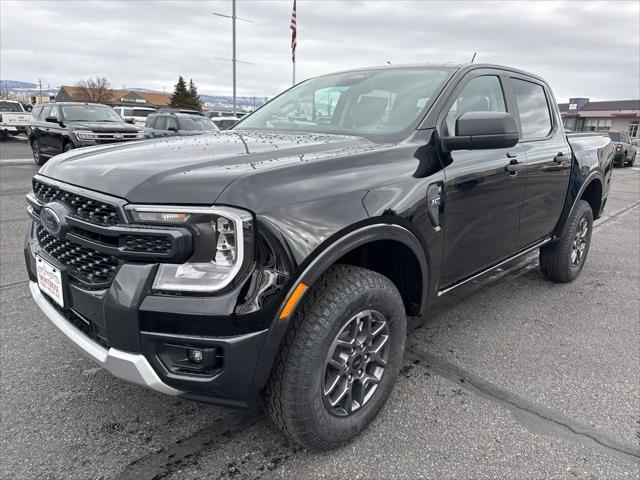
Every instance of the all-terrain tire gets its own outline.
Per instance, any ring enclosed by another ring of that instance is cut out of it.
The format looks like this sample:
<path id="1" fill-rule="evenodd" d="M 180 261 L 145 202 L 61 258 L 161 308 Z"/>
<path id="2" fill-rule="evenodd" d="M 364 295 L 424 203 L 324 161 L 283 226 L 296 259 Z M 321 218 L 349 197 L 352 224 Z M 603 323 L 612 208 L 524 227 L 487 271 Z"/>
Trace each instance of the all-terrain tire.
<path id="1" fill-rule="evenodd" d="M 34 161 L 37 166 L 41 166 L 45 164 L 46 163 L 46 159 L 42 157 L 41 148 L 39 142 L 36 138 L 32 143 L 31 145 Z"/>
<path id="2" fill-rule="evenodd" d="M 316 281 L 306 294 L 294 317 L 283 341 L 264 395 L 267 412 L 282 431 L 306 448 L 324 450 L 334 448 L 348 441 L 363 431 L 376 416 L 390 395 L 402 363 L 406 336 L 406 316 L 402 299 L 394 284 L 384 276 L 366 269 L 347 265 L 337 265 L 332 267 Z M 327 404 L 326 392 L 327 359 L 336 340 L 349 322 L 363 312 L 374 311 L 383 315 L 387 322 L 389 343 L 387 362 L 376 389 L 369 398 L 349 414 L 337 417 L 336 410 Z"/>
<path id="3" fill-rule="evenodd" d="M 568 283 L 574 280 L 580 272 L 586 260 L 590 245 L 593 226 L 593 213 L 589 204 L 583 200 L 579 200 L 567 220 L 563 235 L 558 241 L 541 247 L 539 258 L 541 271 L 545 277 L 554 282 Z"/>

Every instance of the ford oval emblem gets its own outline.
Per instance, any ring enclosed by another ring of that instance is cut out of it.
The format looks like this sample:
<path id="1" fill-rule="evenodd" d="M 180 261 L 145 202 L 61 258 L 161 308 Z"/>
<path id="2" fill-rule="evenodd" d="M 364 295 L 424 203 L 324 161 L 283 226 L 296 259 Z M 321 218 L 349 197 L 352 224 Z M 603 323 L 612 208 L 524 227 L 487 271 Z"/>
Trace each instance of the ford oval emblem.
<path id="1" fill-rule="evenodd" d="M 59 235 L 61 228 L 61 224 L 60 219 L 56 213 L 52 208 L 46 206 L 41 209 L 40 215 L 40 219 L 43 226 L 48 232 L 55 236 Z"/>
<path id="2" fill-rule="evenodd" d="M 41 208 L 40 215 L 40 223 L 48 232 L 58 238 L 62 239 L 69 228 L 66 218 L 69 213 L 68 208 L 62 203 L 54 201 L 47 204 Z"/>

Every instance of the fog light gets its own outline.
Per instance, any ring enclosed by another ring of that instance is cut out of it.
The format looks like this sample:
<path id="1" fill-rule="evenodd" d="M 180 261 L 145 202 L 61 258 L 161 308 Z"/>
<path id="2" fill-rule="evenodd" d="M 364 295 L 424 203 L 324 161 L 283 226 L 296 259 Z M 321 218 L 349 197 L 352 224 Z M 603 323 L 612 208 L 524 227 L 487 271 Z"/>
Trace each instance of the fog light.
<path id="1" fill-rule="evenodd" d="M 188 358 L 190 362 L 197 364 L 201 364 L 203 362 L 204 358 L 204 354 L 202 350 L 193 349 L 189 349 L 187 353 Z"/>

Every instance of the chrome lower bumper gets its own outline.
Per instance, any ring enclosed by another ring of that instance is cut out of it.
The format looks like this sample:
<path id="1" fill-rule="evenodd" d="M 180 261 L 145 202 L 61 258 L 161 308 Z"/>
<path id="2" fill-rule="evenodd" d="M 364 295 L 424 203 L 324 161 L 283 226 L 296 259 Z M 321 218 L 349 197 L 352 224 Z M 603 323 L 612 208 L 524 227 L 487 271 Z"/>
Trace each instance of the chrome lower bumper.
<path id="1" fill-rule="evenodd" d="M 57 328 L 67 337 L 76 348 L 96 362 L 115 376 L 129 382 L 138 384 L 164 394 L 175 396 L 184 392 L 173 388 L 163 382 L 143 355 L 131 353 L 112 348 L 108 350 L 88 337 L 65 319 L 44 297 L 36 282 L 29 282 L 29 287 L 33 298 L 40 309 Z"/>

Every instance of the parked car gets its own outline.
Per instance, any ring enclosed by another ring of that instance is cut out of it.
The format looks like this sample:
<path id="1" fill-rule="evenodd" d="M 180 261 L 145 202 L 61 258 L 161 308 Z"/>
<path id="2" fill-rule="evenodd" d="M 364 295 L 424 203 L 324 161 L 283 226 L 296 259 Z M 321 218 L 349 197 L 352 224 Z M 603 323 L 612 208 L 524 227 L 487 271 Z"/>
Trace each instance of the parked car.
<path id="1" fill-rule="evenodd" d="M 183 135 L 194 135 L 215 133 L 219 131 L 218 127 L 209 119 L 201 115 L 178 113 L 167 111 L 166 112 L 154 114 L 148 116 L 144 127 L 144 134 L 145 138 L 153 138 Z"/>
<path id="2" fill-rule="evenodd" d="M 156 111 L 156 108 L 145 107 L 117 106 L 114 109 L 124 120 L 136 126 L 139 130 L 143 130 L 145 125 L 146 120 L 148 116 Z"/>
<path id="3" fill-rule="evenodd" d="M 633 143 L 628 133 L 624 132 L 608 132 L 609 136 L 613 142 L 616 150 L 615 159 L 615 164 L 621 167 L 623 167 L 628 164 L 634 166 L 637 148 Z"/>
<path id="4" fill-rule="evenodd" d="M 237 124 L 241 119 L 237 117 L 210 117 L 211 121 L 221 130 L 226 130 L 231 128 Z"/>
<path id="5" fill-rule="evenodd" d="M 36 165 L 42 165 L 50 158 L 60 153 L 68 151 L 74 148 L 140 139 L 142 136 L 135 127 L 127 123 L 110 107 L 101 104 L 70 102 L 58 102 L 39 105 L 34 108 L 31 114 L 29 129 L 29 141 Z"/>
<path id="6" fill-rule="evenodd" d="M 518 70 L 494 65 L 471 64 L 456 66 L 382 67 L 327 75 L 299 83 L 241 121 L 231 130 L 215 135 L 87 149 L 54 158 L 36 174 L 27 202 L 32 221 L 24 248 L 31 293 L 38 307 L 79 349 L 116 376 L 168 395 L 244 408 L 263 395 L 269 415 L 281 429 L 306 448 L 328 449 L 341 444 L 365 429 L 388 399 L 403 362 L 407 316 L 421 316 L 431 301 L 519 257 L 539 250 L 541 274 L 553 282 L 572 282 L 584 266 L 592 239 L 593 220 L 603 214 L 609 191 L 615 147 L 607 136 L 589 133 L 565 135 L 554 96 L 543 78 Z"/>
<path id="7" fill-rule="evenodd" d="M 22 104 L 18 101 L 6 100 L 0 100 L 0 140 L 6 139 L 8 135 L 17 135 L 21 133 L 26 133 L 29 120 L 29 113 L 25 111 Z"/>

